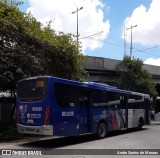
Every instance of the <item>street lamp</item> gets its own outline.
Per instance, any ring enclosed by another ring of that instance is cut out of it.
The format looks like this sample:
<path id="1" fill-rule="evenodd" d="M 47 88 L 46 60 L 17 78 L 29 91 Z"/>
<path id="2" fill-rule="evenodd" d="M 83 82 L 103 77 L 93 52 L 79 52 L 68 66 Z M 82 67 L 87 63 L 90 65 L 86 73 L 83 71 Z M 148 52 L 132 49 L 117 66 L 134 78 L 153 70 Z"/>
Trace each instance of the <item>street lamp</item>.
<path id="1" fill-rule="evenodd" d="M 77 54 L 78 52 L 78 48 L 79 50 L 78 45 L 78 40 L 79 42 L 78 36 L 79 38 L 78 31 L 78 12 L 83 9 L 83 7 L 79 8 L 77 7 L 76 11 L 72 12 L 72 14 L 77 13 Z"/>
<path id="2" fill-rule="evenodd" d="M 132 48 L 133 50 L 132 41 L 132 29 L 135 27 L 137 27 L 137 25 L 132 26 L 132 24 L 130 28 L 127 28 L 127 30 L 131 29 L 131 40 L 130 53 L 130 58 L 132 58 Z"/>

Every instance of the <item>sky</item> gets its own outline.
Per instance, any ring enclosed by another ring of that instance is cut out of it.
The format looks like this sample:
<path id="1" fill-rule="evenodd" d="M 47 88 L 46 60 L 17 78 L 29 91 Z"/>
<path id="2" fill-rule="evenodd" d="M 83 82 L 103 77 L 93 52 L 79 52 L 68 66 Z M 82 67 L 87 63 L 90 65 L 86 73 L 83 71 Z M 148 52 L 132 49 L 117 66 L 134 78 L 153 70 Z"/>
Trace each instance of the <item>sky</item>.
<path id="1" fill-rule="evenodd" d="M 132 55 L 132 57 L 138 58 L 142 60 L 145 64 L 149 64 L 153 65 L 160 66 L 160 4 L 160 0 L 23 0 L 25 3 L 18 8 L 23 12 L 31 12 L 32 15 L 45 26 L 51 19 L 52 22 L 51 27 L 57 31 L 62 31 L 65 33 L 71 33 L 77 36 L 77 11 L 78 8 L 78 28 L 79 40 L 82 45 L 82 53 L 86 55 L 114 59 L 122 60 L 125 55 Z M 131 44 L 131 38 L 132 40 L 132 54 L 130 50 Z M 84 8 L 80 10 L 81 6 Z"/>

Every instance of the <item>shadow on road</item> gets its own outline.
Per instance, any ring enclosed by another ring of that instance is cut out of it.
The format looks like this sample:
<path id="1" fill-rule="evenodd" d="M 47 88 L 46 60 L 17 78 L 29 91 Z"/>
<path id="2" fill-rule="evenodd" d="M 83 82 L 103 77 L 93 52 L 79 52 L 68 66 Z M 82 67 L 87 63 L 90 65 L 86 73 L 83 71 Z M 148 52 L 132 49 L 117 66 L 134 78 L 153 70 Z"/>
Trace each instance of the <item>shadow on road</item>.
<path id="1" fill-rule="evenodd" d="M 80 135 L 82 136 L 67 137 L 63 137 L 50 139 L 44 140 L 39 140 L 27 143 L 21 144 L 19 146 L 27 148 L 40 148 L 44 149 L 65 147 L 66 146 L 72 145 L 79 144 L 87 142 L 95 141 L 98 140 L 97 136 L 95 135 Z M 144 128 L 140 131 L 139 131 L 136 129 L 130 129 L 126 131 L 120 131 L 112 132 L 108 133 L 107 137 L 105 138 L 106 140 L 110 137 L 112 137 L 124 134 L 135 132 L 140 132 L 144 130 L 146 130 L 149 128 Z"/>

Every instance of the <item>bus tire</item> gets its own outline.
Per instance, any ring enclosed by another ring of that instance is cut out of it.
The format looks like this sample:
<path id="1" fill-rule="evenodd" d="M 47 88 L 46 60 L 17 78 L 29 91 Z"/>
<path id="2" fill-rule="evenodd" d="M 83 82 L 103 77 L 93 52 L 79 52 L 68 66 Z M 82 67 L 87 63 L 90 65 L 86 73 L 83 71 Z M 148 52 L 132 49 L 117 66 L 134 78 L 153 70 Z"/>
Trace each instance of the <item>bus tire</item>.
<path id="1" fill-rule="evenodd" d="M 99 123 L 97 130 L 97 135 L 99 139 L 102 139 L 106 137 L 107 133 L 107 125 L 105 123 L 101 122 L 102 123 Z"/>
<path id="2" fill-rule="evenodd" d="M 143 118 L 139 119 L 138 125 L 138 129 L 141 130 L 143 126 L 143 119 L 141 119 Z"/>

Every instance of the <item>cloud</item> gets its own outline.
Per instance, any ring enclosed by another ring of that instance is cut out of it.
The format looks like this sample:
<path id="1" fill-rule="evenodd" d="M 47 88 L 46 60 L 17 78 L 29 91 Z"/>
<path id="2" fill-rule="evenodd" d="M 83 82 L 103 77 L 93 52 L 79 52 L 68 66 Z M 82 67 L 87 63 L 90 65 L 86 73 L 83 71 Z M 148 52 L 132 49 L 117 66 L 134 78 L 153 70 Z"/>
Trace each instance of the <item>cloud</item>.
<path id="1" fill-rule="evenodd" d="M 131 16 L 126 18 L 124 22 L 124 26 L 126 26 L 126 28 L 132 28 L 130 27 L 136 25 L 138 26 L 132 29 L 133 33 L 133 42 L 142 44 L 143 45 L 155 45 L 160 44 L 160 17 L 160 0 L 152 0 L 152 1 L 148 10 L 146 8 L 144 5 L 141 5 L 134 10 Z M 130 30 L 128 30 L 127 33 L 127 41 L 130 41 Z"/>
<path id="2" fill-rule="evenodd" d="M 148 58 L 148 59 L 144 61 L 144 64 L 153 65 L 160 66 L 160 58 L 156 59 L 152 58 Z"/>
<path id="3" fill-rule="evenodd" d="M 82 50 L 83 52 L 87 50 L 88 49 L 93 50 L 95 49 L 103 46 L 103 42 L 107 37 L 109 33 L 110 25 L 109 20 L 104 21 L 104 13 L 103 11 L 105 8 L 104 4 L 99 0 L 28 0 L 30 6 L 27 10 L 28 13 L 30 11 L 35 18 L 40 21 L 45 25 L 49 20 L 52 20 L 52 26 L 55 30 L 60 31 L 62 31 L 66 33 L 71 33 L 75 35 L 77 34 L 77 14 L 72 14 L 73 11 L 76 11 L 77 7 L 79 8 L 83 5 L 83 9 L 78 12 L 78 26 L 79 38 L 82 43 Z M 94 40 L 88 39 L 83 37 L 89 36 L 96 33 L 100 32 L 103 31 L 103 33 L 99 36 L 98 40 Z M 107 13 L 107 8 L 106 11 Z"/>

